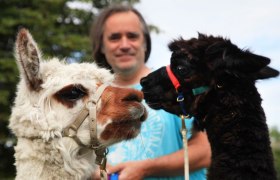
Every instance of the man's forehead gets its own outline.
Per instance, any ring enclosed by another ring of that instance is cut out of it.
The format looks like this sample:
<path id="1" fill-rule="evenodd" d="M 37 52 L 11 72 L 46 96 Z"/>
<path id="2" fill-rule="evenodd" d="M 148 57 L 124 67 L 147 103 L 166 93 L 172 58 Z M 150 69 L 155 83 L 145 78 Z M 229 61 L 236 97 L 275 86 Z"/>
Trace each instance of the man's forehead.
<path id="1" fill-rule="evenodd" d="M 106 21 L 104 25 L 105 29 L 131 29 L 131 30 L 135 29 L 134 31 L 137 29 L 141 28 L 141 23 L 138 17 L 135 13 L 131 12 L 125 12 L 121 13 L 117 13 L 110 16 Z"/>

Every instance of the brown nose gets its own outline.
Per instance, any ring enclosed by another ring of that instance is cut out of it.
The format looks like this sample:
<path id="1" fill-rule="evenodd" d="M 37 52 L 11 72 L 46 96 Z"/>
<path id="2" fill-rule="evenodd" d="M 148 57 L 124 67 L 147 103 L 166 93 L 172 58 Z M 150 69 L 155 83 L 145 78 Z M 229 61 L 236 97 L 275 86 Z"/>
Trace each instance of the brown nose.
<path id="1" fill-rule="evenodd" d="M 126 101 L 134 101 L 141 102 L 143 99 L 143 94 L 142 92 L 137 90 L 131 89 L 130 93 L 129 91 L 128 94 L 121 100 Z"/>

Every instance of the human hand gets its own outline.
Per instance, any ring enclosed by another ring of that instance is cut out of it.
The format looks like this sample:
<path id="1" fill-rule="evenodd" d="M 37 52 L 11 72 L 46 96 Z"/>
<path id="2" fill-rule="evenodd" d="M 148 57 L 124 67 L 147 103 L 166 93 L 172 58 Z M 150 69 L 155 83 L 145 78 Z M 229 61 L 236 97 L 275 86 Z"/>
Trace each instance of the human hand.
<path id="1" fill-rule="evenodd" d="M 100 171 L 99 167 L 92 173 L 91 180 L 101 180 L 100 175 Z"/>
<path id="2" fill-rule="evenodd" d="M 115 166 L 111 166 L 107 169 L 110 174 L 114 173 L 118 173 L 119 174 L 118 179 L 121 180 L 140 180 L 144 179 L 145 175 L 145 167 L 144 163 L 141 162 L 143 161 L 129 161 L 131 162 L 126 162 L 118 164 Z"/>

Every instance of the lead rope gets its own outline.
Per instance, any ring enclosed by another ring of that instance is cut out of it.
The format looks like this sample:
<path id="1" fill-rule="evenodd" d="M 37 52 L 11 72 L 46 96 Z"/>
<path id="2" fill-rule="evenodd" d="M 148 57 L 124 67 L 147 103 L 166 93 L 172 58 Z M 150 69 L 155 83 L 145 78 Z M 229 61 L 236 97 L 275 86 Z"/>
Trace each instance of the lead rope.
<path id="1" fill-rule="evenodd" d="M 188 118 L 188 115 L 186 115 L 184 104 L 184 97 L 182 92 L 180 91 L 179 90 L 180 86 L 181 86 L 179 82 L 173 73 L 169 65 L 167 66 L 166 67 L 167 73 L 170 79 L 178 94 L 177 101 L 179 103 L 183 114 L 181 115 L 180 116 L 182 122 L 182 126 L 181 130 L 182 138 L 184 153 L 184 172 L 185 180 L 189 180 L 189 167 L 188 152 L 187 135 L 187 129 L 185 123 L 185 118 Z"/>
<path id="2" fill-rule="evenodd" d="M 184 99 L 183 93 L 182 92 L 177 90 L 178 95 L 177 100 L 178 104 L 179 103 L 181 110 L 183 114 L 180 115 L 181 120 L 182 122 L 182 126 L 181 131 L 184 151 L 184 168 L 185 180 L 189 180 L 189 166 L 188 149 L 187 131 L 187 130 L 185 122 L 185 119 L 189 118 L 189 114 L 188 116 L 185 110 Z"/>
<path id="3" fill-rule="evenodd" d="M 181 132 L 183 139 L 184 155 L 184 168 L 185 180 L 189 180 L 189 166 L 188 151 L 187 129 L 185 123 L 185 117 L 187 116 L 181 115 L 180 116 L 180 117 L 182 121 L 182 125 Z"/>

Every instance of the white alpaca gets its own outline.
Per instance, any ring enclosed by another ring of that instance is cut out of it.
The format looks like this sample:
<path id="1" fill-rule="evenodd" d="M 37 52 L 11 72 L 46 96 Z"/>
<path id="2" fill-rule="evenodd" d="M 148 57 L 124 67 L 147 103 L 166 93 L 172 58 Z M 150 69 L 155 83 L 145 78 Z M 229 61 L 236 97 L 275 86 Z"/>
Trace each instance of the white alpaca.
<path id="1" fill-rule="evenodd" d="M 124 89 L 116 87 L 107 86 L 96 105 L 91 102 L 99 86 L 105 83 L 111 83 L 114 77 L 108 70 L 98 68 L 94 63 L 68 64 L 61 62 L 55 58 L 48 60 L 42 60 L 40 51 L 27 29 L 21 29 L 18 35 L 15 46 L 15 54 L 20 72 L 21 79 L 17 88 L 17 93 L 10 120 L 9 126 L 18 139 L 15 149 L 15 163 L 17 171 L 16 179 L 86 179 L 90 177 L 95 168 L 95 150 L 90 146 L 97 145 L 103 148 L 116 142 L 135 137 L 139 132 L 141 126 L 141 122 L 146 118 L 146 112 L 144 106 L 140 103 L 143 97 L 140 92 L 132 89 Z M 66 133 L 66 128 L 70 126 L 81 114 L 84 109 L 85 113 L 79 126 L 76 131 L 70 128 L 70 135 Z M 96 136 L 98 142 L 94 141 L 92 136 Z M 72 138 L 67 136 L 75 135 L 76 132 L 76 136 Z M 90 118 L 96 114 L 96 118 Z"/>

